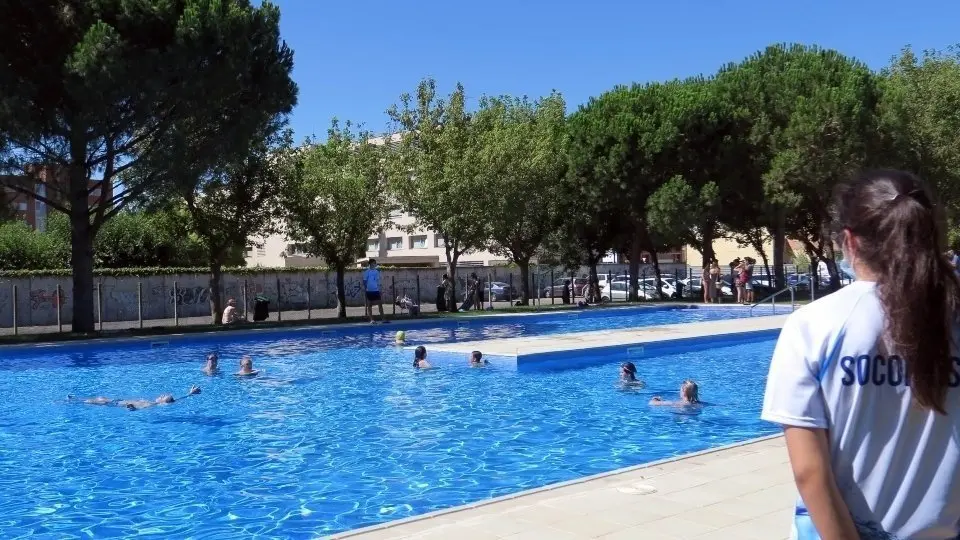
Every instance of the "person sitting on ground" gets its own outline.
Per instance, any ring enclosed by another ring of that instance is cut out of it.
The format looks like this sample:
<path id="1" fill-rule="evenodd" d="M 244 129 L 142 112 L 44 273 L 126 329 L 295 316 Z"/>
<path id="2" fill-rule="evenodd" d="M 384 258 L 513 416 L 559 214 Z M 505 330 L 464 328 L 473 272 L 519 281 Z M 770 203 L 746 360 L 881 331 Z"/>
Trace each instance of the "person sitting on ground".
<path id="1" fill-rule="evenodd" d="M 178 400 L 171 394 L 167 393 L 159 396 L 153 401 L 142 399 L 113 399 L 105 397 L 81 398 L 72 395 L 68 396 L 68 401 L 73 402 L 81 402 L 85 404 L 96 405 L 116 406 L 125 408 L 129 410 L 138 410 L 160 405 L 165 405 L 173 403 Z M 187 394 L 179 399 L 181 400 L 192 395 L 201 393 L 201 389 L 197 386 L 191 386 Z"/>
<path id="2" fill-rule="evenodd" d="M 480 367 L 484 366 L 489 365 L 489 362 L 483 358 L 481 351 L 472 351 L 470 357 L 470 367 Z"/>
<path id="3" fill-rule="evenodd" d="M 239 371 L 235 374 L 236 376 L 249 377 L 257 376 L 261 371 L 253 369 L 253 365 L 252 358 L 246 355 L 241 358 Z"/>
<path id="4" fill-rule="evenodd" d="M 396 305 L 402 309 L 404 309 L 412 316 L 419 315 L 419 305 L 412 300 L 409 296 L 405 296 L 401 297 L 398 296 L 395 301 L 395 305 Z"/>
<path id="5" fill-rule="evenodd" d="M 207 355 L 206 361 L 205 365 L 203 369 L 203 373 L 209 376 L 215 375 L 219 373 L 218 362 L 218 356 L 215 352 Z"/>
<path id="6" fill-rule="evenodd" d="M 680 399 L 677 401 L 667 401 L 658 396 L 653 397 L 650 403 L 652 405 L 698 405 L 703 403 L 699 400 L 698 385 L 693 381 L 688 379 L 683 382 L 680 389 Z"/>
<path id="7" fill-rule="evenodd" d="M 433 367 L 427 360 L 427 352 L 425 346 L 418 346 L 415 350 L 415 355 L 413 363 L 413 367 L 419 369 L 429 369 Z"/>
<path id="8" fill-rule="evenodd" d="M 239 313 L 236 307 L 236 301 L 233 297 L 227 300 L 227 305 L 223 312 L 222 319 L 222 323 L 226 325 L 233 324 L 240 322 Z"/>
<path id="9" fill-rule="evenodd" d="M 634 386 L 643 386 L 644 382 L 636 378 L 637 367 L 631 362 L 623 362 L 620 367 L 620 381 L 622 384 Z"/>

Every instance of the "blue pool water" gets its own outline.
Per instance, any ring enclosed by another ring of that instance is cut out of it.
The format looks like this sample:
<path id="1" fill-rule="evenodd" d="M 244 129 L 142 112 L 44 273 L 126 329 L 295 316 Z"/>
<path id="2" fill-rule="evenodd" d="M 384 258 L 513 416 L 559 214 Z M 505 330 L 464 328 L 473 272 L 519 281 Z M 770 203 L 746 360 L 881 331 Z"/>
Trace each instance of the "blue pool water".
<path id="1" fill-rule="evenodd" d="M 627 393 L 616 385 L 618 357 L 606 364 L 566 370 L 524 371 L 454 367 L 419 373 L 412 371 L 407 352 L 390 346 L 395 328 L 382 326 L 325 336 L 316 331 L 254 336 L 199 338 L 158 348 L 142 345 L 82 346 L 0 354 L 3 399 L 0 403 L 0 537 L 113 538 L 141 535 L 163 538 L 307 538 L 399 518 L 773 433 L 776 428 L 757 419 L 772 340 L 634 360 L 649 388 Z M 408 330 L 408 342 L 421 343 L 615 327 L 618 319 L 511 322 Z M 169 390 L 181 396 L 192 383 L 201 385 L 204 393 L 169 406 L 139 411 L 64 403 L 64 396 L 152 397 Z M 702 398 L 712 404 L 696 414 L 646 405 L 653 394 L 674 395 L 682 379 L 692 377 L 700 383 Z M 205 352 L 219 349 L 224 370 L 232 373 L 241 354 L 251 354 L 266 373 L 261 379 L 237 380 L 231 376 L 205 377 L 199 372 Z M 674 310 L 628 317 L 677 317 Z M 694 310 L 711 317 L 726 310 Z"/>

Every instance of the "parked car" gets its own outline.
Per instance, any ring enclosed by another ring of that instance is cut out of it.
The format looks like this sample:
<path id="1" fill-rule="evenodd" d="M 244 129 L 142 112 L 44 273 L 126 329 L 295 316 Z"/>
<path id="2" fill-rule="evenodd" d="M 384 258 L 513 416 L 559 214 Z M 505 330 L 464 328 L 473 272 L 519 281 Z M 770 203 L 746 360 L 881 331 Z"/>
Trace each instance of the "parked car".
<path id="1" fill-rule="evenodd" d="M 702 286 L 700 277 L 689 278 L 680 280 L 684 285 L 687 290 L 691 291 L 691 295 L 697 297 L 702 297 Z M 721 296 L 725 297 L 729 296 L 733 296 L 733 292 L 728 281 L 726 280 L 721 280 Z"/>
<path id="2" fill-rule="evenodd" d="M 507 283 L 503 282 L 491 282 L 489 287 L 490 299 L 492 301 L 512 301 L 518 298 L 519 295 L 516 289 Z M 487 291 L 485 288 L 482 295 L 486 296 Z"/>
<path id="3" fill-rule="evenodd" d="M 562 291 L 566 281 L 571 279 L 570 277 L 556 278 L 552 286 L 546 287 L 541 291 L 541 298 L 562 297 L 563 292 Z M 572 278 L 572 287 L 573 296 L 583 296 L 583 290 L 587 285 L 588 281 L 587 278 Z"/>
<path id="4" fill-rule="evenodd" d="M 679 298 L 679 294 L 676 288 L 676 283 L 673 277 L 661 277 L 661 289 L 664 295 L 668 298 Z M 656 286 L 656 278 L 647 278 L 640 281 L 642 290 L 650 290 L 652 297 L 656 298 L 659 296 L 655 294 Z"/>
<path id="5" fill-rule="evenodd" d="M 601 299 L 603 302 L 612 301 L 625 301 L 628 299 L 629 285 L 629 281 L 617 279 L 606 283 L 601 288 Z M 658 297 L 655 292 L 655 285 L 644 283 L 642 279 L 639 285 L 638 298 L 641 300 L 657 299 Z"/>

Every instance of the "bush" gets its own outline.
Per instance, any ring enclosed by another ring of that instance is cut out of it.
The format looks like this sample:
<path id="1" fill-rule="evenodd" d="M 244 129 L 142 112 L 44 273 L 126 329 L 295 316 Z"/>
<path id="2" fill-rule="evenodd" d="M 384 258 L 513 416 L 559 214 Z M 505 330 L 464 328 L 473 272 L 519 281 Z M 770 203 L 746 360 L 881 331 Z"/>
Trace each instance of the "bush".
<path id="1" fill-rule="evenodd" d="M 70 254 L 69 242 L 63 238 L 56 232 L 41 232 L 33 230 L 25 223 L 18 221 L 12 221 L 0 224 L 0 268 L 18 270 L 28 269 L 32 270 L 65 268 L 69 266 Z"/>

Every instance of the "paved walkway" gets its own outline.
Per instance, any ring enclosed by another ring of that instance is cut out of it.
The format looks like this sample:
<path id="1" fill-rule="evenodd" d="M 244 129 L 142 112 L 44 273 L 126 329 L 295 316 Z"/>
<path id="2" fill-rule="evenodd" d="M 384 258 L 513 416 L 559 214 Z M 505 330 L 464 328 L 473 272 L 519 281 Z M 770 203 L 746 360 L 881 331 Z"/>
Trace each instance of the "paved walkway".
<path id="1" fill-rule="evenodd" d="M 796 492 L 782 436 L 632 468 L 526 492 L 371 528 L 345 533 L 331 538 L 365 540 L 396 539 L 440 540 L 566 540 L 599 538 L 606 540 L 635 539 L 666 540 L 689 539 L 734 540 L 779 540 L 788 538 Z"/>

